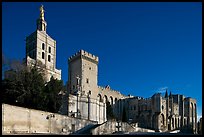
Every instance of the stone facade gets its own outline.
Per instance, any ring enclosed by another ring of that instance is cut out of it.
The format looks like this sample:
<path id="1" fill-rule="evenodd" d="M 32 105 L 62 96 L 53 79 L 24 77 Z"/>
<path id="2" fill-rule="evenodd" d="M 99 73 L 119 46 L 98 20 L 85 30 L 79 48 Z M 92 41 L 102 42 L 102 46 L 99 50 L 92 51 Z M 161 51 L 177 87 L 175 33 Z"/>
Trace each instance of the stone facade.
<path id="1" fill-rule="evenodd" d="M 108 120 L 107 103 L 109 103 L 111 107 L 114 117 L 118 121 L 125 121 L 131 123 L 138 123 L 138 127 L 153 129 L 161 132 L 165 131 L 178 129 L 184 126 L 190 126 L 190 124 L 196 133 L 197 126 L 196 128 L 197 115 L 196 100 L 189 97 L 184 97 L 183 95 L 173 94 L 168 95 L 167 90 L 164 98 L 160 93 L 155 93 L 152 97 L 148 98 L 139 97 L 131 96 L 126 96 L 122 94 L 118 91 L 113 90 L 108 86 L 104 87 L 98 86 L 98 64 L 99 58 L 96 56 L 83 50 L 79 50 L 75 55 L 70 57 L 68 61 L 69 70 L 67 88 L 68 86 L 68 115 L 71 116 L 96 121 L 99 123 L 102 123 Z"/>
<path id="2" fill-rule="evenodd" d="M 99 61 L 98 57 L 83 50 L 79 50 L 75 55 L 70 57 L 68 60 L 69 71 L 68 78 L 68 84 L 69 98 L 68 109 L 69 115 L 76 114 L 77 117 L 79 117 L 91 120 L 98 121 L 99 123 L 103 123 L 107 120 L 106 115 L 106 102 L 111 102 L 109 103 L 113 106 L 118 99 L 125 98 L 125 96 L 116 91 L 111 90 L 109 86 L 105 87 L 105 88 L 98 86 L 98 61 Z M 121 113 L 115 107 L 114 110 L 117 113 Z"/>
<path id="3" fill-rule="evenodd" d="M 61 80 L 61 70 L 56 69 L 56 41 L 49 36 L 46 32 L 47 24 L 44 18 L 44 13 L 43 6 L 41 6 L 40 11 L 40 17 L 37 21 L 37 30 L 31 34 L 27 37 L 26 38 L 26 56 L 25 61 L 27 66 L 31 66 L 35 64 L 37 62 L 35 61 L 41 62 L 42 66 L 43 64 L 45 75 L 45 80 L 48 81 L 50 80 L 51 76 L 60 80 Z"/>
<path id="4" fill-rule="evenodd" d="M 128 99 L 129 101 L 127 106 L 129 106 L 129 109 L 127 109 L 129 115 L 129 119 L 132 119 L 132 122 L 139 122 L 139 126 L 158 130 L 163 131 L 178 129 L 184 126 L 191 125 L 191 123 L 195 132 L 196 130 L 196 121 L 197 116 L 196 111 L 196 100 L 191 98 L 186 98 L 182 95 L 178 95 L 178 94 L 174 95 L 170 94 L 169 96 L 163 97 L 160 93 L 156 93 L 158 94 L 154 94 L 151 98 L 146 99 L 137 97 L 133 97 Z"/>

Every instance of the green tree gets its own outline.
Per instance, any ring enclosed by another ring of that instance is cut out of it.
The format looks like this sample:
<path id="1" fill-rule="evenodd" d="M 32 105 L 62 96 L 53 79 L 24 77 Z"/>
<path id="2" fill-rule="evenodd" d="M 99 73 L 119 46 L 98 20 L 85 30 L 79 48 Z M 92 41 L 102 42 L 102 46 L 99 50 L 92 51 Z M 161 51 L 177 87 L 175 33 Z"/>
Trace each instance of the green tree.
<path id="1" fill-rule="evenodd" d="M 5 103 L 12 104 L 35 109 L 39 108 L 40 103 L 39 102 L 41 99 L 40 93 L 43 92 L 44 80 L 42 73 L 42 72 L 37 65 L 33 65 L 35 66 L 29 68 L 17 61 L 13 61 L 10 65 L 10 68 L 12 68 L 8 71 L 6 71 L 7 76 L 8 77 L 3 80 L 2 81 L 2 92 L 4 99 L 2 100 L 4 104 Z"/>
<path id="2" fill-rule="evenodd" d="M 63 92 L 65 89 L 63 85 L 63 81 L 61 80 L 53 79 L 55 78 L 51 77 L 50 81 L 47 83 L 42 94 L 43 100 L 44 104 L 43 102 L 43 108 L 41 109 L 46 108 L 47 111 L 57 113 L 59 110 L 62 104 L 62 95 L 61 97 L 60 92 Z"/>
<path id="3" fill-rule="evenodd" d="M 2 97 L 3 95 L 2 103 L 5 103 L 30 108 L 57 113 L 59 111 L 60 107 L 62 104 L 62 95 L 59 95 L 60 92 L 64 92 L 65 91 L 65 87 L 63 86 L 63 82 L 64 81 L 55 79 L 52 76 L 50 81 L 46 83 L 45 81 L 44 74 L 44 68 L 45 66 L 40 62 L 35 62 L 32 66 L 28 67 L 22 64 L 21 62 L 14 60 L 15 61 L 10 61 L 11 63 L 9 64 L 10 70 L 6 71 L 7 77 L 2 80 Z"/>
<path id="4" fill-rule="evenodd" d="M 14 104 L 18 104 L 18 102 L 17 98 L 21 95 L 23 94 L 23 86 L 20 80 L 20 75 L 21 75 L 24 70 L 25 72 L 25 66 L 21 64 L 21 62 L 17 60 L 11 60 L 8 59 L 5 61 L 4 62 L 5 58 L 1 61 L 3 61 L 5 66 L 7 66 L 7 68 L 8 69 L 4 70 L 5 75 L 6 73 L 7 78 L 4 78 L 2 81 L 2 91 L 1 93 L 3 98 L 2 101 L 3 103 Z"/>

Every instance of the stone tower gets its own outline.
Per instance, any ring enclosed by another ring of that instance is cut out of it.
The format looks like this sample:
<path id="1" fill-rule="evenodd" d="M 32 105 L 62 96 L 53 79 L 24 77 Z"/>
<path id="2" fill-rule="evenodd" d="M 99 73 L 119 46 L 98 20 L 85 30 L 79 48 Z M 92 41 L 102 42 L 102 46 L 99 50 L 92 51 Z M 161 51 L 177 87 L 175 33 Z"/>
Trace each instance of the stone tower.
<path id="1" fill-rule="evenodd" d="M 26 64 L 27 66 L 31 65 L 37 61 L 40 61 L 44 67 L 45 73 L 45 80 L 48 81 L 50 80 L 51 76 L 60 80 L 61 80 L 61 70 L 56 69 L 56 41 L 49 36 L 46 32 L 47 26 L 47 24 L 44 17 L 44 13 L 43 4 L 40 8 L 40 16 L 37 20 L 37 30 L 31 34 L 27 37 L 26 38 Z"/>
<path id="2" fill-rule="evenodd" d="M 68 69 L 69 67 L 68 74 L 68 92 L 76 97 L 75 101 L 76 103 L 75 107 L 73 109 L 68 107 L 68 111 L 72 110 L 72 111 L 77 113 L 77 117 L 80 117 L 84 119 L 95 120 L 96 118 L 96 105 L 95 105 L 97 101 L 96 99 L 98 94 L 98 60 L 99 60 L 97 56 L 91 54 L 83 50 L 79 50 L 75 55 L 70 57 L 68 60 Z"/>
<path id="3" fill-rule="evenodd" d="M 97 96 L 98 92 L 98 85 L 97 87 L 98 81 L 98 57 L 87 52 L 83 50 L 78 51 L 75 55 L 70 57 L 68 61 L 69 71 L 68 77 L 69 85 L 69 92 L 73 94 L 78 93 L 81 95 L 88 95 L 93 96 L 91 97 Z"/>

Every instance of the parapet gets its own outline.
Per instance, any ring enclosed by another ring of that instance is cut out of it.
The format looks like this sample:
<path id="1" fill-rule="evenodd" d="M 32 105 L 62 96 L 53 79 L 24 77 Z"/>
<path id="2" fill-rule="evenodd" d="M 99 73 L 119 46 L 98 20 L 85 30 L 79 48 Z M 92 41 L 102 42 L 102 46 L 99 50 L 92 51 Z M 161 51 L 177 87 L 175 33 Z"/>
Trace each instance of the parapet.
<path id="1" fill-rule="evenodd" d="M 87 52 L 88 51 L 80 50 L 78 52 L 71 56 L 68 60 L 69 62 L 74 60 L 79 57 L 82 57 L 93 60 L 93 61 L 98 62 L 99 60 L 100 59 L 96 56 L 92 54 Z"/>

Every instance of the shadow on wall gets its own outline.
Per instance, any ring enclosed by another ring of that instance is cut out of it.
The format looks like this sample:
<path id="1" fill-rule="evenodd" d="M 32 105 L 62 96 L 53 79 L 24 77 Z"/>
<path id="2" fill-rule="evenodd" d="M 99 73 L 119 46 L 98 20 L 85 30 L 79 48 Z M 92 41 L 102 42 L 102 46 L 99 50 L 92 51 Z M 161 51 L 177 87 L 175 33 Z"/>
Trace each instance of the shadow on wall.
<path id="1" fill-rule="evenodd" d="M 193 134 L 194 132 L 192 124 L 188 125 L 189 126 L 186 125 L 180 128 L 180 132 L 183 133 Z"/>

